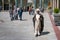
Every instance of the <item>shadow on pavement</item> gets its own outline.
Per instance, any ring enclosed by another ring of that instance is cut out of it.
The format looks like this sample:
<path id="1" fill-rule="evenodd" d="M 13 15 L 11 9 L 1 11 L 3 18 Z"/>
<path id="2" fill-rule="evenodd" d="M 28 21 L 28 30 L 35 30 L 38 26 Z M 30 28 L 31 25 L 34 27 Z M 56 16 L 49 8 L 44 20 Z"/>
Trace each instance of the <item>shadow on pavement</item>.
<path id="1" fill-rule="evenodd" d="M 41 35 L 46 35 L 50 33 L 51 32 L 42 32 Z"/>
<path id="2" fill-rule="evenodd" d="M 23 21 L 27 21 L 27 19 L 21 19 L 23 20 L 17 19 L 18 20 Z M 11 21 L 15 21 L 17 20 L 13 20 Z"/>
<path id="3" fill-rule="evenodd" d="M 20 21 L 27 21 L 27 19 L 23 19 Z M 20 20 L 20 19 L 19 18 L 19 20 Z"/>
<path id="4" fill-rule="evenodd" d="M 4 20 L 0 20 L 0 22 L 2 22 L 3 24 Z"/>

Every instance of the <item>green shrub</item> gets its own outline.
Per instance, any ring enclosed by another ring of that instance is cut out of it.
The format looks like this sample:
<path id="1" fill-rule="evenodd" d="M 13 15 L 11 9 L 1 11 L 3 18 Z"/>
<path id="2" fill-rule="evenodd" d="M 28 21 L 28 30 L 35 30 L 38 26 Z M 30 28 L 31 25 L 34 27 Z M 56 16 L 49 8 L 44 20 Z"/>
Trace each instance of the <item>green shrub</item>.
<path id="1" fill-rule="evenodd" d="M 59 9 L 57 8 L 55 8 L 54 11 L 54 13 L 59 13 Z"/>

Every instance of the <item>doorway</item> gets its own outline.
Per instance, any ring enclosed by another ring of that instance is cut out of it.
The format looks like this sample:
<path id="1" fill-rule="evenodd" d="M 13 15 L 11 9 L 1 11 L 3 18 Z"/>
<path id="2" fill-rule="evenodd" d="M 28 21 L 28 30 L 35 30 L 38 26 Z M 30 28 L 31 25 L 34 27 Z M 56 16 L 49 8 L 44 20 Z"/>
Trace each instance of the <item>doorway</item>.
<path id="1" fill-rule="evenodd" d="M 9 10 L 9 1 L 8 0 L 4 0 L 4 10 Z"/>

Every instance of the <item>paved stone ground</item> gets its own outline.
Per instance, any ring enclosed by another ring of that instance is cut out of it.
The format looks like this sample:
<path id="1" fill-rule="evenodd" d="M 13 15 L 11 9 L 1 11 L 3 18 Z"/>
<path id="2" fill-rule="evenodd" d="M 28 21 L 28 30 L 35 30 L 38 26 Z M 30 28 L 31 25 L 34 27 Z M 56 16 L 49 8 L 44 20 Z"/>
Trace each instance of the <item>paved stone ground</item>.
<path id="1" fill-rule="evenodd" d="M 42 35 L 37 37 L 34 36 L 34 30 L 32 20 L 33 15 L 29 15 L 28 12 L 24 12 L 23 15 L 23 21 L 18 20 L 10 21 L 9 13 L 7 12 L 0 12 L 0 40 L 57 40 L 56 36 L 54 31 L 49 17 L 47 12 L 46 12 L 42 15 L 44 15 L 44 29 Z M 2 19 L 3 21 L 4 22 L 1 21 Z"/>

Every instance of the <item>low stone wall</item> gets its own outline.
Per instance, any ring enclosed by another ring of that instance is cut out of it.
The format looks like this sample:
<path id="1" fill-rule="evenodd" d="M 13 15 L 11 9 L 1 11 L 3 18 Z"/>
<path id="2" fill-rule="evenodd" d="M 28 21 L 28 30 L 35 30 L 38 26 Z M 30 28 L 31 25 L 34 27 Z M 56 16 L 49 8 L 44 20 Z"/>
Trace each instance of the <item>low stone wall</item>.
<path id="1" fill-rule="evenodd" d="M 60 14 L 54 14 L 54 20 L 57 26 L 60 26 Z"/>

